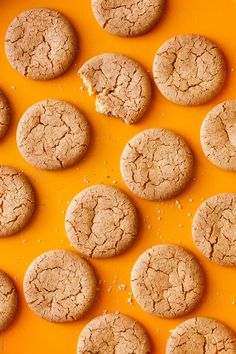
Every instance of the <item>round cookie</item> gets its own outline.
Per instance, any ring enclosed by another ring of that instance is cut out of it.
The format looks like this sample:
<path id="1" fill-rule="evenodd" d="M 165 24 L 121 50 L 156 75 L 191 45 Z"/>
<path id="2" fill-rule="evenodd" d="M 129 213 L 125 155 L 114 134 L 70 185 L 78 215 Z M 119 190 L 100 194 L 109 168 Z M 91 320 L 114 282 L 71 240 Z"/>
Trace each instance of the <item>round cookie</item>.
<path id="1" fill-rule="evenodd" d="M 94 185 L 82 191 L 73 199 L 68 208 L 66 215 L 65 225 L 68 238 L 74 247 L 82 253 L 88 256 L 96 258 L 105 258 L 117 255 L 125 251 L 135 239 L 138 232 L 138 218 L 136 208 L 126 195 L 118 189 L 107 185 Z"/>
<path id="2" fill-rule="evenodd" d="M 69 322 L 77 320 L 89 310 L 96 296 L 96 290 L 97 284 L 95 274 L 88 262 L 75 253 L 64 250 L 52 250 L 42 254 L 33 261 L 26 272 L 23 285 L 25 298 L 31 310 L 39 316 L 51 322 Z"/>
<path id="3" fill-rule="evenodd" d="M 155 128 L 142 131 L 130 140 L 123 151 L 120 162 L 121 173 L 124 181 L 127 186 L 133 193 L 142 198 L 149 200 L 164 200 L 172 198 L 181 193 L 193 177 L 193 172 L 194 168 L 192 152 L 182 137 L 169 130 Z"/>
<path id="4" fill-rule="evenodd" d="M 216 195 L 203 202 L 198 209 L 193 220 L 192 229 L 193 240 L 202 254 L 212 261 L 225 266 L 236 266 L 236 193 L 221 193 L 223 194 Z"/>
<path id="5" fill-rule="evenodd" d="M 208 160 L 218 167 L 222 169 L 232 171 L 236 171 L 236 100 L 228 100 L 219 104 L 210 111 L 203 122 L 200 133 L 201 145 L 204 153 Z"/>
<path id="6" fill-rule="evenodd" d="M 26 161 L 38 168 L 45 170 L 56 170 L 70 167 L 83 158 L 87 150 L 90 138 L 89 125 L 85 118 L 75 106 L 64 101 L 52 99 L 47 100 L 41 101 L 28 108 L 21 118 L 17 130 L 17 144 L 20 152 Z"/>
<path id="7" fill-rule="evenodd" d="M 0 166 L 0 204 L 1 208 L 0 217 L 0 237 L 10 236 L 16 233 L 25 227 L 32 215 L 34 210 L 35 201 L 33 189 L 30 183 L 26 177 L 21 172 L 9 167 L 4 166 Z"/>
<path id="8" fill-rule="evenodd" d="M 174 103 L 182 105 L 199 105 L 207 102 L 214 98 L 221 89 L 224 83 L 226 72 L 226 67 L 225 60 L 223 55 L 215 43 L 202 36 L 194 34 L 189 34 L 185 35 L 178 35 L 166 41 L 158 50 L 155 57 L 153 67 L 153 72 L 155 83 L 162 94 L 169 100 Z"/>
<path id="9" fill-rule="evenodd" d="M 6 273 L 0 270 L 0 331 L 4 330 L 10 323 L 13 319 L 15 315 L 17 308 L 18 301 L 17 292 L 15 287 L 12 281 Z"/>
<path id="10" fill-rule="evenodd" d="M 4 94 L 0 90 L 0 141 L 6 133 L 8 129 L 10 121 L 10 116 L 11 114 L 10 110 L 10 106 L 8 100 Z"/>
<path id="11" fill-rule="evenodd" d="M 198 262 L 192 254 L 184 248 L 174 245 L 158 245 L 146 250 L 138 259 L 134 265 L 131 274 L 131 283 L 132 291 L 136 300 L 143 310 L 153 315 L 164 318 L 173 318 L 185 315 L 191 311 L 200 301 L 204 287 L 204 279 L 202 270 Z"/>
<path id="12" fill-rule="evenodd" d="M 181 354 L 185 353 L 206 354 L 214 354 L 219 353 L 236 354 L 236 339 L 235 335 L 232 330 L 227 327 L 220 322 L 216 320 L 210 318 L 202 317 L 197 317 L 189 319 L 182 323 L 173 330 L 168 340 L 166 350 L 166 354 Z"/>
<path id="13" fill-rule="evenodd" d="M 151 353 L 149 341 L 148 337 L 143 327 L 136 321 L 127 316 L 120 314 L 106 314 L 95 318 L 85 326 L 80 335 L 78 343 L 77 354 L 88 354 L 86 353 L 95 354 L 114 354 L 112 353 L 121 354 L 149 354 Z"/>
<path id="14" fill-rule="evenodd" d="M 96 96 L 96 111 L 100 113 L 118 118 L 128 124 L 132 124 L 137 122 L 142 117 L 146 111 L 150 102 L 151 96 L 151 86 L 149 77 L 143 68 L 135 61 L 123 55 L 109 53 L 96 56 L 85 63 L 78 72 L 83 82 L 86 86 L 90 95 L 95 94 Z"/>
<path id="15" fill-rule="evenodd" d="M 77 52 L 77 37 L 73 27 L 66 17 L 56 10 L 44 8 L 35 8 L 24 11 L 15 17 L 8 28 L 5 39 L 5 49 L 7 57 L 11 65 L 21 74 L 31 79 L 38 80 L 44 80 L 56 78 L 67 70 L 71 66 Z"/>
<path id="16" fill-rule="evenodd" d="M 92 9 L 95 17 L 100 26 L 106 31 L 114 35 L 125 37 L 129 37 L 141 35 L 147 32 L 153 28 L 159 20 L 163 12 L 165 0 L 142 0 L 137 2 L 136 0 L 92 0 Z"/>

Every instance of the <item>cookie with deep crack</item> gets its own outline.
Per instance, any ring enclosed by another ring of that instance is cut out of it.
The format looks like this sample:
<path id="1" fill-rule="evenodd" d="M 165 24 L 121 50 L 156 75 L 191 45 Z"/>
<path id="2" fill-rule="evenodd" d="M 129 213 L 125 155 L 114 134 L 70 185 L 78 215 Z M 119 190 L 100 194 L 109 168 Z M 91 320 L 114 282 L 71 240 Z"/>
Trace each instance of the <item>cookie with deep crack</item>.
<path id="1" fill-rule="evenodd" d="M 20 152 L 24 159 L 35 167 L 45 170 L 56 170 L 70 167 L 80 161 L 84 156 L 87 150 L 90 138 L 90 134 L 89 125 L 86 119 L 80 112 L 77 107 L 64 101 L 52 99 L 42 101 L 38 102 L 26 110 L 19 122 L 17 129 L 17 144 Z"/>
<path id="2" fill-rule="evenodd" d="M 4 93 L 1 90 L 0 93 L 0 139 L 2 139 L 6 133 L 8 129 L 9 126 L 11 113 L 9 101 L 8 100 Z"/>
<path id="3" fill-rule="evenodd" d="M 194 34 L 189 34 L 185 35 L 178 35 L 166 41 L 158 50 L 155 57 L 153 67 L 153 72 L 155 83 L 162 94 L 169 100 L 174 103 L 182 105 L 199 105 L 207 102 L 214 98 L 219 92 L 224 84 L 226 72 L 226 66 L 224 57 L 217 45 L 208 39 L 202 36 Z"/>
<path id="4" fill-rule="evenodd" d="M 12 281 L 8 275 L 4 272 L 0 270 L 0 331 L 4 330 L 12 321 L 15 315 L 17 310 L 18 298 L 16 289 Z"/>
<path id="5" fill-rule="evenodd" d="M 96 277 L 92 268 L 88 262 L 75 253 L 65 250 L 52 250 L 42 254 L 34 260 L 28 268 L 25 275 L 23 285 L 25 298 L 27 303 L 31 310 L 39 316 L 51 322 L 71 322 L 77 320 L 88 311 L 95 299 L 97 286 Z"/>
<path id="6" fill-rule="evenodd" d="M 235 335 L 232 330 L 217 320 L 205 317 L 195 317 L 197 318 L 192 318 L 185 321 L 179 325 L 172 331 L 167 343 L 166 354 L 181 354 L 185 353 L 204 354 L 214 354 L 219 353 L 236 354 L 236 339 Z"/>
<path id="7" fill-rule="evenodd" d="M 114 354 L 112 353 L 121 354 L 151 354 L 149 339 L 143 327 L 138 322 L 127 316 L 120 314 L 114 314 L 110 313 L 95 318 L 88 323 L 84 328 L 81 333 L 78 341 L 77 354 Z"/>
<path id="8" fill-rule="evenodd" d="M 0 210 L 1 208 L 0 217 L 0 237 L 4 237 L 13 235 L 23 229 L 29 221 L 33 213 L 35 204 L 34 192 L 32 187 L 28 179 L 23 173 L 12 168 L 4 166 L 0 166 Z"/>
<path id="9" fill-rule="evenodd" d="M 78 73 L 88 90 L 89 95 L 96 94 L 96 111 L 100 113 L 118 118 L 128 124 L 132 124 L 137 122 L 142 117 L 146 111 L 150 102 L 151 96 L 151 87 L 150 80 L 147 73 L 145 71 L 137 62 L 123 55 L 109 53 L 96 56 L 86 62 L 80 69 Z"/>
<path id="10" fill-rule="evenodd" d="M 19 73 L 28 78 L 36 80 L 46 80 L 56 78 L 67 70 L 71 66 L 77 52 L 77 37 L 74 28 L 66 17 L 56 10 L 44 8 L 34 8 L 25 11 L 16 16 L 11 23 L 8 28 L 5 39 L 5 49 L 7 57 L 10 63 Z"/>
<path id="11" fill-rule="evenodd" d="M 92 0 L 92 9 L 95 17 L 100 26 L 106 31 L 114 35 L 125 37 L 129 37 L 141 35 L 151 30 L 158 22 L 163 12 L 165 0 L 143 0 L 139 1 L 133 0 Z"/>
<path id="12" fill-rule="evenodd" d="M 200 133 L 201 145 L 204 153 L 208 160 L 212 163 L 219 168 L 226 170 L 232 171 L 236 171 L 236 100 L 228 100 L 219 104 L 212 109 L 207 115 L 202 124 Z"/>
<path id="13" fill-rule="evenodd" d="M 120 190 L 111 186 L 105 185 L 93 185 L 77 194 L 70 204 L 66 213 L 65 224 L 67 235 L 73 247 L 85 255 L 96 258 L 105 258 L 114 256 L 122 253 L 132 244 L 136 237 L 138 232 L 138 218 L 136 208 L 129 198 Z"/>
<path id="14" fill-rule="evenodd" d="M 164 318 L 173 318 L 185 315 L 191 311 L 199 302 L 202 296 L 204 288 L 204 279 L 202 270 L 198 262 L 192 253 L 181 247 L 174 245 L 158 245 L 148 249 L 140 256 L 134 265 L 131 274 L 131 283 L 132 291 L 136 300 L 143 310 L 153 315 Z"/>
<path id="15" fill-rule="evenodd" d="M 146 130 L 138 134 L 129 141 L 124 150 L 121 157 L 120 164 L 121 173 L 124 181 L 127 186 L 133 193 L 142 198 L 149 200 L 164 200 L 172 198 L 181 193 L 188 184 L 192 178 L 194 169 L 193 156 L 191 151 L 184 139 L 172 131 L 165 129 L 160 129 L 155 128 Z"/>

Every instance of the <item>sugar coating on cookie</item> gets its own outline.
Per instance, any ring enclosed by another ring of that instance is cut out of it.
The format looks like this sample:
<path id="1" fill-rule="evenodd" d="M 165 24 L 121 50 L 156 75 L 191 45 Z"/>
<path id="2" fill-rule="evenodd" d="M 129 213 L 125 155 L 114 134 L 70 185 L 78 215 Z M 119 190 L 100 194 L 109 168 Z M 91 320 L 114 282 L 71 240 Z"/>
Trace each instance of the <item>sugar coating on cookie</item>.
<path id="1" fill-rule="evenodd" d="M 39 316 L 51 322 L 69 322 L 77 320 L 89 310 L 96 296 L 96 289 L 97 285 L 95 273 L 89 263 L 78 255 L 72 252 L 64 250 L 52 250 L 42 254 L 34 260 L 28 268 L 25 275 L 23 284 L 25 299 L 31 310 Z"/>
<path id="2" fill-rule="evenodd" d="M 232 354 L 236 354 L 236 339 L 235 335 L 231 329 L 227 327 L 217 320 L 205 317 L 197 317 L 186 320 L 182 323 L 173 330 L 168 340 L 166 350 L 166 354 L 181 354 L 186 353 L 209 354 L 223 353 Z"/>
<path id="3" fill-rule="evenodd" d="M 0 91 L 0 138 L 1 140 L 6 133 L 8 129 L 10 121 L 11 112 L 9 102 L 7 98 L 3 93 L 4 92 Z"/>
<path id="4" fill-rule="evenodd" d="M 1 207 L 0 220 L 0 237 L 4 237 L 13 235 L 19 231 L 24 228 L 30 219 L 33 213 L 35 204 L 34 192 L 32 187 L 28 179 L 24 176 L 22 172 L 16 170 L 5 166 L 0 166 L 0 203 Z"/>
<path id="5" fill-rule="evenodd" d="M 200 251 L 209 259 L 221 265 L 228 266 L 236 266 L 236 193 L 222 193 L 212 197 L 203 202 L 198 209 L 193 220 L 192 227 L 193 240 Z"/>
<path id="6" fill-rule="evenodd" d="M 126 37 L 137 36 L 146 33 L 154 27 L 159 20 L 163 12 L 165 0 L 143 0 L 139 1 L 135 0 L 92 0 L 92 10 L 97 21 L 104 30 L 114 35 Z"/>
<path id="7" fill-rule="evenodd" d="M 138 232 L 138 218 L 136 209 L 134 205 L 126 195 L 120 190 L 111 186 L 105 185 L 94 185 L 80 192 L 71 202 L 66 213 L 65 224 L 67 234 L 72 246 L 85 255 L 96 258 L 105 258 L 117 255 L 125 251 L 132 243 L 135 239 Z"/>
<path id="8" fill-rule="evenodd" d="M 198 262 L 192 254 L 184 248 L 174 245 L 158 245 L 146 250 L 138 259 L 134 265 L 131 274 L 131 285 L 134 296 L 139 305 L 147 312 L 156 316 L 166 318 L 173 318 L 185 315 L 191 311 L 200 301 L 204 287 L 204 279 L 202 270 Z"/>
<path id="9" fill-rule="evenodd" d="M 8 275 L 4 272 L 0 270 L 0 331 L 4 330 L 11 322 L 13 319 L 17 310 L 18 298 L 16 289 L 12 281 Z"/>
<path id="10" fill-rule="evenodd" d="M 78 72 L 83 82 L 86 86 L 90 95 L 95 94 L 96 96 L 96 110 L 100 113 L 118 118 L 128 124 L 132 124 L 138 121 L 146 111 L 151 99 L 151 89 L 150 80 L 144 69 L 135 61 L 123 55 L 109 53 L 96 56 L 85 63 Z"/>
<path id="11" fill-rule="evenodd" d="M 208 160 L 218 167 L 222 169 L 232 171 L 236 171 L 236 100 L 228 100 L 219 104 L 210 111 L 207 115 L 201 127 L 200 137 L 201 139 L 201 145 L 204 153 Z"/>
<path id="12" fill-rule="evenodd" d="M 77 349 L 77 354 L 88 354 L 86 353 L 95 354 L 114 354 L 112 353 L 121 354 L 151 354 L 149 339 L 143 327 L 138 322 L 127 316 L 120 314 L 106 314 L 95 318 L 86 325 L 80 334 Z"/>
<path id="13" fill-rule="evenodd" d="M 169 100 L 174 103 L 182 105 L 199 105 L 208 102 L 216 96 L 222 87 L 224 83 L 226 72 L 226 66 L 224 57 L 219 48 L 210 40 L 202 36 L 194 34 L 189 34 L 185 35 L 178 35 L 166 41 L 158 50 L 155 57 L 153 67 L 153 72 L 155 83 L 162 94 Z"/>
<path id="14" fill-rule="evenodd" d="M 86 119 L 75 106 L 64 101 L 52 99 L 47 100 L 41 101 L 28 108 L 21 118 L 17 130 L 17 144 L 20 152 L 26 161 L 38 168 L 45 170 L 56 170 L 70 167 L 83 158 L 87 150 L 90 138 L 89 124 Z"/>
<path id="15" fill-rule="evenodd" d="M 184 139 L 172 131 L 164 129 L 159 129 L 156 128 L 143 131 L 131 139 L 126 146 L 122 154 L 120 162 L 121 173 L 124 181 L 127 186 L 133 193 L 142 198 L 150 200 L 163 200 L 172 198 L 182 192 L 192 178 L 194 169 L 193 156 L 191 151 Z"/>
<path id="16" fill-rule="evenodd" d="M 31 79 L 38 80 L 44 80 L 56 78 L 67 70 L 74 60 L 77 50 L 77 37 L 73 27 L 66 17 L 56 10 L 44 8 L 35 8 L 24 11 L 14 18 L 8 28 L 5 39 L 5 49 L 7 57 L 11 65 L 21 74 Z"/>

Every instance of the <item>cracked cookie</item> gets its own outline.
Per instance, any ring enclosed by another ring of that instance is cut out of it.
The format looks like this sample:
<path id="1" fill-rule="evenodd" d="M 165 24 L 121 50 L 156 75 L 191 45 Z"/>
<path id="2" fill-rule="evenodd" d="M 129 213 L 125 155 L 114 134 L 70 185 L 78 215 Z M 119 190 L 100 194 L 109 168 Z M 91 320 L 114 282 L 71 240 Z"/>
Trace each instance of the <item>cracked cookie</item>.
<path id="1" fill-rule="evenodd" d="M 66 17 L 56 10 L 44 8 L 35 8 L 24 11 L 14 18 L 7 31 L 5 39 L 5 49 L 7 57 L 10 63 L 19 73 L 28 78 L 36 80 L 46 80 L 56 78 L 67 70 L 71 66 L 77 52 L 77 37 L 73 27 Z"/>
<path id="2" fill-rule="evenodd" d="M 4 330 L 10 323 L 13 319 L 17 310 L 18 298 L 16 289 L 12 281 L 8 275 L 4 272 L 0 270 L 0 331 Z"/>
<path id="3" fill-rule="evenodd" d="M 197 317 L 189 319 L 182 323 L 173 330 L 168 340 L 166 350 L 166 354 L 181 354 L 185 353 L 204 354 L 214 354 L 218 353 L 231 354 L 236 354 L 236 339 L 235 335 L 232 330 L 224 325 L 220 322 L 216 320 L 210 318 L 204 317 Z"/>
<path id="4" fill-rule="evenodd" d="M 138 232 L 138 215 L 135 207 L 128 197 L 120 190 L 111 186 L 105 185 L 94 185 L 78 193 L 70 204 L 66 213 L 65 224 L 67 235 L 73 247 L 85 255 L 96 258 L 105 258 L 117 255 L 125 251 L 132 243 L 135 239 Z"/>
<path id="5" fill-rule="evenodd" d="M 143 199 L 152 200 L 164 200 L 172 198 L 181 193 L 190 181 L 192 179 L 194 167 L 193 164 L 193 156 L 191 150 L 182 137 L 171 131 L 166 129 L 159 129 L 156 128 L 143 131 L 131 139 L 126 146 L 122 154 L 120 164 L 121 173 L 124 181 L 128 188 L 135 194 Z"/>
<path id="6" fill-rule="evenodd" d="M 200 135 L 201 143 L 202 148 L 205 155 L 209 161 L 219 168 L 226 170 L 232 171 L 236 171 L 236 100 L 228 100 L 219 104 L 210 111 L 207 115 L 201 127 Z"/>
<path id="7" fill-rule="evenodd" d="M 81 332 L 78 343 L 77 354 L 88 354 L 86 353 L 95 354 L 111 354 L 115 353 L 118 354 L 151 354 L 149 339 L 143 327 L 138 322 L 127 316 L 120 314 L 106 314 L 95 318 L 88 323 Z"/>
<path id="8" fill-rule="evenodd" d="M 193 240 L 202 254 L 212 261 L 225 266 L 236 266 L 236 193 L 222 193 L 212 197 L 203 202 L 198 209 L 193 220 L 192 229 Z"/>
<path id="9" fill-rule="evenodd" d="M 86 62 L 80 69 L 78 73 L 83 82 L 88 89 L 89 96 L 90 95 L 96 94 L 96 111 L 109 116 L 113 116 L 120 119 L 127 124 L 132 124 L 137 122 L 145 113 L 150 102 L 151 96 L 151 86 L 149 77 L 143 68 L 135 61 L 123 55 L 109 53 L 96 56 Z"/>
<path id="10" fill-rule="evenodd" d="M 6 133 L 8 129 L 10 121 L 10 117 L 11 113 L 10 110 L 10 106 L 8 100 L 4 94 L 0 90 L 0 138 L 1 140 Z"/>
<path id="11" fill-rule="evenodd" d="M 131 285 L 132 291 L 136 300 L 143 310 L 153 315 L 164 318 L 173 318 L 185 315 L 191 311 L 199 302 L 202 296 L 204 287 L 204 279 L 202 270 L 198 262 L 195 258 L 192 253 L 181 247 L 174 245 L 158 245 L 146 250 L 138 259 L 134 265 L 131 274 Z"/>
<path id="12" fill-rule="evenodd" d="M 78 255 L 72 252 L 64 250 L 52 250 L 42 254 L 33 261 L 26 272 L 23 285 L 25 298 L 31 310 L 39 316 L 51 322 L 69 322 L 77 320 L 87 312 L 95 300 L 97 285 L 95 273 L 89 263 Z"/>
<path id="13" fill-rule="evenodd" d="M 35 204 L 33 188 L 27 178 L 21 172 L 9 167 L 4 166 L 0 166 L 0 237 L 4 237 L 13 235 L 19 231 L 24 228 L 29 221 L 33 213 Z"/>
<path id="14" fill-rule="evenodd" d="M 85 118 L 80 112 L 77 107 L 64 101 L 52 99 L 41 101 L 28 108 L 21 118 L 17 130 L 17 144 L 20 152 L 26 161 L 38 168 L 45 170 L 56 170 L 70 167 L 83 158 L 87 150 L 90 138 L 89 124 Z"/>
<path id="15" fill-rule="evenodd" d="M 181 105 L 199 105 L 208 102 L 216 96 L 222 87 L 224 83 L 226 72 L 226 67 L 225 60 L 223 55 L 215 43 L 202 36 L 194 34 L 188 34 L 186 35 L 178 35 L 166 41 L 158 50 L 154 60 L 153 69 L 153 73 L 155 82 L 162 95 L 172 102 Z"/>
<path id="16" fill-rule="evenodd" d="M 165 0 L 139 0 L 141 1 L 133 0 L 92 0 L 92 9 L 95 17 L 100 26 L 106 31 L 114 35 L 125 37 L 128 37 L 141 35 L 147 32 L 153 28 L 159 20 L 163 12 Z"/>

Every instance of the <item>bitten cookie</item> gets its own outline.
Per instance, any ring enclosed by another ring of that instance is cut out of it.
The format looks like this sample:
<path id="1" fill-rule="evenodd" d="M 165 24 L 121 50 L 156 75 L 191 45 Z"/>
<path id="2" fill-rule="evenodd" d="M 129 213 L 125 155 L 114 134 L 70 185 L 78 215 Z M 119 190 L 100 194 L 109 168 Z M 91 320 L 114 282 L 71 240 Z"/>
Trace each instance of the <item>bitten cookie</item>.
<path id="1" fill-rule="evenodd" d="M 17 308 L 18 301 L 17 292 L 15 287 L 12 281 L 6 273 L 0 270 L 0 331 L 4 330 L 11 322 L 13 319 L 15 315 Z"/>
<path id="2" fill-rule="evenodd" d="M 154 27 L 159 20 L 163 12 L 165 0 L 143 0 L 139 1 L 133 0 L 92 0 L 92 9 L 95 17 L 100 26 L 106 31 L 114 35 L 126 37 L 137 36 L 146 33 Z"/>
<path id="3" fill-rule="evenodd" d="M 5 49 L 7 57 L 11 65 L 21 74 L 31 79 L 38 80 L 45 80 L 55 78 L 65 72 L 70 66 L 74 60 L 77 50 L 77 37 L 74 29 L 66 17 L 56 10 L 44 8 L 35 8 L 24 11 L 14 18 L 7 31 L 5 39 Z"/>
<path id="4" fill-rule="evenodd" d="M 96 110 L 100 113 L 118 118 L 128 124 L 132 124 L 138 121 L 146 111 L 151 99 L 151 87 L 149 77 L 143 68 L 135 61 L 123 55 L 109 53 L 96 56 L 85 63 L 78 72 L 83 82 L 86 86 L 90 95 L 95 94 L 96 96 Z"/>
<path id="5" fill-rule="evenodd" d="M 149 129 L 143 131 L 131 139 L 126 146 L 121 156 L 120 165 L 121 173 L 124 181 L 127 186 L 133 193 L 142 198 L 150 200 L 164 200 L 172 198 L 181 193 L 191 180 L 193 176 L 194 165 L 192 152 L 182 137 L 169 130 L 163 129 Z"/>
<path id="6" fill-rule="evenodd" d="M 17 144 L 20 152 L 26 161 L 38 168 L 45 170 L 56 170 L 70 167 L 83 158 L 87 150 L 90 138 L 89 124 L 85 118 L 75 106 L 64 101 L 52 99 L 47 100 L 41 101 L 28 108 L 21 118 L 17 130 Z"/>
<path id="7" fill-rule="evenodd" d="M 157 245 L 147 250 L 139 257 L 134 266 L 131 273 L 131 285 L 134 296 L 139 305 L 147 312 L 158 317 L 171 318 L 182 316 L 190 312 L 200 301 L 204 287 L 204 279 L 202 270 L 198 262 L 192 254 L 184 248 L 174 245 L 169 245 Z"/>
<path id="8" fill-rule="evenodd" d="M 51 322 L 69 322 L 77 320 L 87 312 L 91 306 L 95 298 L 97 284 L 95 274 L 88 262 L 76 254 L 65 250 L 52 250 L 42 254 L 33 261 L 26 272 L 23 285 L 25 298 L 31 310 L 39 316 Z"/>
<path id="9" fill-rule="evenodd" d="M 6 133 L 8 129 L 10 121 L 11 112 L 10 107 L 8 100 L 4 94 L 0 90 L 0 141 Z"/>
<path id="10" fill-rule="evenodd" d="M 32 215 L 34 210 L 35 202 L 34 194 L 33 189 L 30 183 L 26 177 L 21 172 L 9 167 L 4 166 L 0 166 L 0 203 L 1 207 L 0 218 L 0 237 L 10 236 L 16 233 L 25 227 Z"/>
<path id="11" fill-rule="evenodd" d="M 106 314 L 95 318 L 85 326 L 80 335 L 78 343 L 77 354 L 114 354 L 112 353 L 121 354 L 149 354 L 151 353 L 149 341 L 148 337 L 143 327 L 136 321 L 127 316 L 120 314 Z"/>
<path id="12" fill-rule="evenodd" d="M 198 209 L 193 220 L 192 228 L 193 240 L 200 251 L 209 259 L 219 264 L 227 266 L 236 266 L 236 193 L 221 193 L 223 194 L 216 195 L 203 202 Z"/>
<path id="13" fill-rule="evenodd" d="M 218 353 L 231 354 L 236 354 L 236 339 L 235 335 L 232 330 L 227 327 L 220 322 L 216 320 L 210 318 L 202 317 L 196 317 L 185 321 L 175 328 L 172 332 L 167 343 L 166 354 L 181 354 L 185 353 L 204 354 L 214 354 Z"/>
<path id="14" fill-rule="evenodd" d="M 68 238 L 74 247 L 82 253 L 88 256 L 96 258 L 105 258 L 117 255 L 125 251 L 132 243 L 135 239 L 138 232 L 138 218 L 136 208 L 126 195 L 118 189 L 107 185 L 94 185 L 82 191 L 73 199 L 68 208 L 66 215 L 65 225 Z"/>
<path id="15" fill-rule="evenodd" d="M 194 34 L 188 34 L 186 35 L 178 35 L 166 41 L 158 50 L 154 60 L 153 69 L 153 73 L 156 85 L 162 94 L 169 100 L 174 103 L 184 105 L 199 105 L 207 102 L 214 98 L 221 89 L 224 83 L 226 72 L 226 65 L 223 55 L 215 43 L 202 36 Z"/>
<path id="16" fill-rule="evenodd" d="M 201 127 L 200 137 L 201 139 L 201 145 L 204 153 L 208 160 L 218 167 L 222 169 L 232 171 L 236 171 L 236 100 L 228 100 L 219 104 L 210 111 L 207 115 Z"/>

